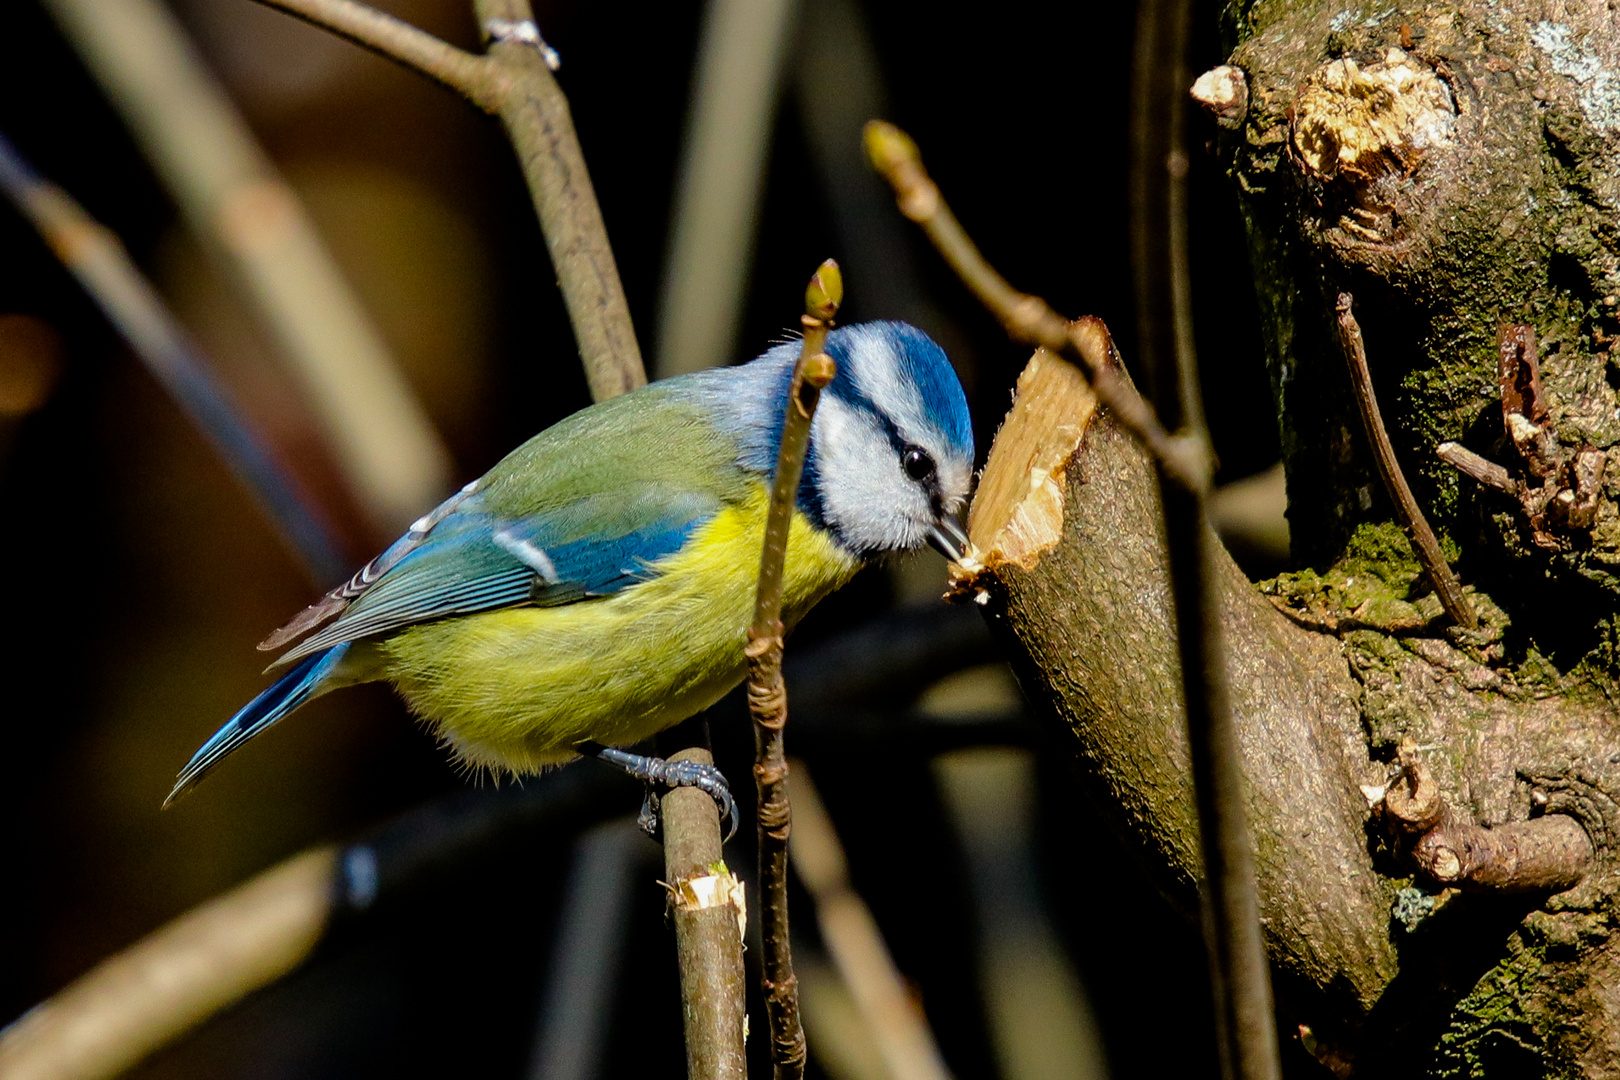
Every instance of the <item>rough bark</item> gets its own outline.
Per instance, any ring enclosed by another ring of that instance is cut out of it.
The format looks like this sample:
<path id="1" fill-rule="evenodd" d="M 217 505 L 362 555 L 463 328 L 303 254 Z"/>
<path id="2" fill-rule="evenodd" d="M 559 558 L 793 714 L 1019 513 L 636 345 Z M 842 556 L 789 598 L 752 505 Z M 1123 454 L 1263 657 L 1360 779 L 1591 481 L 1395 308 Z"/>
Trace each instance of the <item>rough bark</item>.
<path id="1" fill-rule="evenodd" d="M 1238 129 L 1225 128 L 1219 139 L 1247 216 L 1290 483 L 1290 516 L 1302 560 L 1319 565 L 1337 560 L 1357 524 L 1387 516 L 1332 344 L 1332 300 L 1338 290 L 1355 294 L 1390 432 L 1419 496 L 1443 533 L 1461 546 L 1474 580 L 1506 602 L 1517 580 L 1550 574 L 1558 586 L 1582 597 L 1597 623 L 1620 601 L 1620 450 L 1619 369 L 1611 353 L 1620 318 L 1620 21 L 1606 5 L 1456 0 L 1406 7 L 1318 0 L 1262 0 L 1229 8 L 1227 29 L 1239 40 L 1230 62 L 1247 75 L 1248 107 Z M 1438 444 L 1452 439 L 1521 473 L 1519 457 L 1504 431 L 1498 378 L 1499 328 L 1529 323 L 1540 341 L 1541 376 L 1553 437 L 1566 458 L 1591 447 L 1605 454 L 1604 492 L 1590 526 L 1565 528 L 1534 544 L 1513 501 L 1462 476 L 1435 455 Z M 1569 636 L 1541 623 L 1543 637 Z"/>
<path id="2" fill-rule="evenodd" d="M 1294 607 L 1362 621 L 1338 630 L 1361 694 L 1368 747 L 1381 757 L 1416 745 L 1462 825 L 1520 822 L 1535 812 L 1564 809 L 1582 823 L 1596 850 L 1596 868 L 1575 891 L 1504 906 L 1472 942 L 1485 950 L 1466 965 L 1442 954 L 1413 958 L 1385 998 L 1415 1001 L 1425 982 L 1442 986 L 1448 1012 L 1424 1066 L 1440 1073 L 1535 1067 L 1557 1076 L 1620 1073 L 1620 990 L 1616 986 L 1611 847 L 1620 743 L 1614 614 L 1620 603 L 1620 364 L 1613 351 L 1620 321 L 1620 25 L 1612 5 L 1463 0 L 1398 7 L 1319 0 L 1259 0 L 1227 7 L 1232 64 L 1246 75 L 1247 109 L 1216 136 L 1246 214 L 1287 467 L 1296 556 L 1325 572 L 1287 575 L 1270 588 Z M 1355 292 L 1390 433 L 1419 498 L 1453 551 L 1484 615 L 1484 634 L 1438 631 L 1398 534 L 1379 524 L 1388 515 L 1331 341 L 1333 293 Z M 1446 441 L 1506 468 L 1508 484 L 1478 482 L 1435 452 Z M 1436 837 L 1407 851 L 1420 867 L 1425 857 L 1454 850 Z"/>
<path id="3" fill-rule="evenodd" d="M 1301 608 L 1296 594 L 1268 598 L 1228 562 L 1223 569 L 1223 607 L 1256 846 L 1263 924 L 1276 975 L 1282 1027 L 1343 1075 L 1469 1075 L 1501 1069 L 1592 1076 L 1620 1067 L 1615 1026 L 1617 955 L 1609 936 L 1611 873 L 1604 861 L 1620 815 L 1609 795 L 1620 773 L 1603 748 L 1617 744 L 1614 719 L 1601 698 L 1554 694 L 1480 658 L 1488 647 L 1452 640 L 1420 620 L 1399 635 L 1362 628 L 1394 604 Z M 963 584 L 1007 642 L 1025 691 L 1072 730 L 1081 780 L 1104 817 L 1132 845 L 1169 897 L 1191 911 L 1200 867 L 1160 514 L 1151 463 L 1095 403 L 1076 369 L 1037 352 L 991 453 L 969 525 L 981 564 Z M 1432 820 L 1405 821 L 1383 807 L 1386 790 L 1429 799 Z M 1485 895 L 1446 892 L 1434 866 L 1451 867 L 1445 852 L 1461 853 L 1457 876 Z M 1549 890 L 1593 866 L 1577 888 L 1549 898 Z M 1342 569 L 1327 575 L 1342 595 L 1358 593 Z M 1536 879 L 1521 893 L 1510 858 Z M 1499 837 L 1477 826 L 1515 824 Z M 1413 579 L 1410 554 L 1393 561 Z M 1501 612 L 1478 596 L 1490 622 Z"/>

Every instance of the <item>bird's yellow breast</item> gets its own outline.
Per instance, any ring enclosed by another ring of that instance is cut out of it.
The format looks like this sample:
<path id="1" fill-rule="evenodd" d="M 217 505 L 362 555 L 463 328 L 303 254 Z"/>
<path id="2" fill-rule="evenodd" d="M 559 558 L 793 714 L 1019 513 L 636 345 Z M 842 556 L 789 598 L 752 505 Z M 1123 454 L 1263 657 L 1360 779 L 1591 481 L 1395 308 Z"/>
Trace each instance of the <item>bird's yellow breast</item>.
<path id="1" fill-rule="evenodd" d="M 726 509 L 696 531 L 680 551 L 652 566 L 652 577 L 613 596 L 550 608 L 509 608 L 419 625 L 371 645 L 379 674 L 394 682 L 413 710 L 428 721 L 464 760 L 479 766 L 527 773 L 570 759 L 581 740 L 628 746 L 710 706 L 744 676 L 746 631 L 752 619 L 768 494 L 761 485 L 746 504 Z M 784 621 L 791 625 L 822 597 L 848 581 L 861 564 L 797 512 L 792 524 L 784 573 Z"/>

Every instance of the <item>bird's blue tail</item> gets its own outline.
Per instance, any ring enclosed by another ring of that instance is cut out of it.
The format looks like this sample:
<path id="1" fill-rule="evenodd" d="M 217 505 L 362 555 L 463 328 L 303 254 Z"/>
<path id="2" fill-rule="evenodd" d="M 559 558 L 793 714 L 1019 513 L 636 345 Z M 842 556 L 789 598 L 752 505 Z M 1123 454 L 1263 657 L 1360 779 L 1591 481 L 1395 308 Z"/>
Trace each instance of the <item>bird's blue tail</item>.
<path id="1" fill-rule="evenodd" d="M 315 696 L 322 682 L 331 674 L 350 647 L 349 643 L 341 643 L 303 660 L 245 706 L 217 731 L 193 756 L 180 773 L 172 791 L 165 801 L 165 807 L 193 787 L 214 767 L 231 753 Z"/>

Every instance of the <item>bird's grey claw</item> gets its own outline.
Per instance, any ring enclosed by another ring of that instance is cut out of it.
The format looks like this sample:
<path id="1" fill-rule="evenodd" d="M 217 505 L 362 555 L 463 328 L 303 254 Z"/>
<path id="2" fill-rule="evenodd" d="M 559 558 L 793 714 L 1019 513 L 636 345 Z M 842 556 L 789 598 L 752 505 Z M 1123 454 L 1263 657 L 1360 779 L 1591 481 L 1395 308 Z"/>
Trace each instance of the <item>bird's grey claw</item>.
<path id="1" fill-rule="evenodd" d="M 711 764 L 685 760 L 669 760 L 583 742 L 577 748 L 581 754 L 597 758 L 647 783 L 649 788 L 638 817 L 638 826 L 648 835 L 656 839 L 660 837 L 661 825 L 656 788 L 694 787 L 707 793 L 717 803 L 722 824 L 727 830 L 723 843 L 731 840 L 737 832 L 739 820 L 734 801 L 725 778 L 718 768 Z"/>
<path id="2" fill-rule="evenodd" d="M 727 830 L 723 842 L 729 842 L 736 834 L 738 827 L 738 818 L 735 803 L 726 780 L 718 768 L 710 764 L 684 760 L 671 761 L 662 759 L 652 759 L 664 768 L 664 774 L 653 779 L 666 787 L 694 787 L 710 795 L 718 806 L 722 825 Z"/>
<path id="3" fill-rule="evenodd" d="M 647 836 L 657 842 L 662 842 L 662 827 L 657 789 L 650 783 L 647 787 L 643 802 L 637 816 L 637 826 Z"/>

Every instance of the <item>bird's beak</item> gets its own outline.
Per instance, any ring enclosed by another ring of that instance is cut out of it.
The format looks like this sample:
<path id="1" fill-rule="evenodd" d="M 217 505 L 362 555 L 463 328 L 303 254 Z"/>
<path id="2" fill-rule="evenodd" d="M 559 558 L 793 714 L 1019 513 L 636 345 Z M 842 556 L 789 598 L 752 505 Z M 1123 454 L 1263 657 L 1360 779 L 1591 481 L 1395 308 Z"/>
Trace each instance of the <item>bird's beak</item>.
<path id="1" fill-rule="evenodd" d="M 937 519 L 930 532 L 928 539 L 930 544 L 952 562 L 959 562 L 967 552 L 969 545 L 968 536 L 954 516 L 948 514 Z"/>

